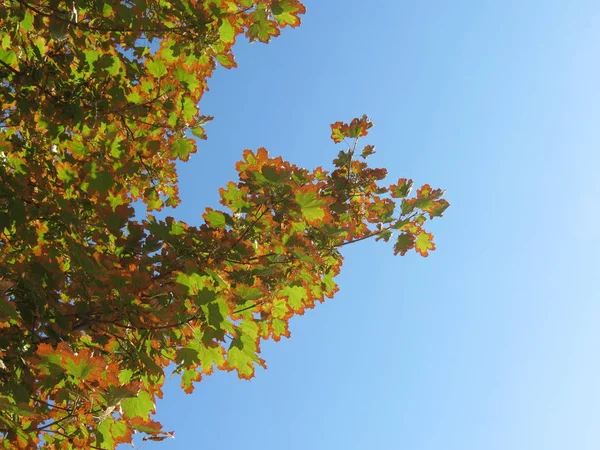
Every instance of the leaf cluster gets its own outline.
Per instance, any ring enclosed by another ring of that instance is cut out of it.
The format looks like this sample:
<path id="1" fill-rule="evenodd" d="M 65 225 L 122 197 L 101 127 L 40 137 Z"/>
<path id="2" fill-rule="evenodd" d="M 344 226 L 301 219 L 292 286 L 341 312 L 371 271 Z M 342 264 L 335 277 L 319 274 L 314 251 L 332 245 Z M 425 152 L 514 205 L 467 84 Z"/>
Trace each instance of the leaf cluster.
<path id="1" fill-rule="evenodd" d="M 260 357 L 260 341 L 289 336 L 288 320 L 334 295 L 338 288 L 334 280 L 342 265 L 341 247 L 370 237 L 388 241 L 396 234 L 395 253 L 404 254 L 413 248 L 425 257 L 434 247 L 431 234 L 424 230 L 424 221 L 441 215 L 448 205 L 441 191 L 425 185 L 409 198 L 412 181 L 404 179 L 389 187 L 379 186 L 387 171 L 368 167 L 366 160 L 375 150 L 369 144 L 358 153 L 358 143 L 373 124 L 366 116 L 332 126 L 332 140 L 350 142 L 334 161 L 333 170 L 305 170 L 263 150 L 246 150 L 236 167 L 239 177 L 220 190 L 222 209 L 206 209 L 202 226 L 194 227 L 170 217 L 160 221 L 151 212 L 179 204 L 175 161 L 188 159 L 198 144 L 192 137 L 205 138 L 203 126 L 211 117 L 201 114 L 197 106 L 217 64 L 235 68 L 232 48 L 238 36 L 266 43 L 286 26 L 298 26 L 305 7 L 296 0 L 142 0 L 108 1 L 8 0 L 0 13 L 0 299 L 0 448 L 111 448 L 131 441 L 134 432 L 145 433 L 145 439 L 160 440 L 173 435 L 152 419 L 168 366 L 174 367 L 186 392 L 215 369 L 234 371 L 242 378 L 251 378 L 264 361 Z M 145 219 L 134 218 L 133 202 L 143 201 L 149 213 Z"/>

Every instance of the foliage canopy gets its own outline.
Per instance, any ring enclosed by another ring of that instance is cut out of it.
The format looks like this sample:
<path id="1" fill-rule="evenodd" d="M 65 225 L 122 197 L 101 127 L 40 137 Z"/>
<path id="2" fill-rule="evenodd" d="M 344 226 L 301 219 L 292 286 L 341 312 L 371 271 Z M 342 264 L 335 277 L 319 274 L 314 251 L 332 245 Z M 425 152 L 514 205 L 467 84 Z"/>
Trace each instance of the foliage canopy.
<path id="1" fill-rule="evenodd" d="M 342 263 L 339 247 L 368 238 L 395 240 L 394 252 L 403 255 L 413 248 L 424 257 L 435 248 L 432 235 L 423 228 L 426 220 L 441 215 L 448 205 L 441 190 L 424 185 L 411 197 L 412 180 L 403 179 L 385 188 L 378 184 L 387 173 L 365 163 L 375 148 L 357 145 L 372 125 L 367 116 L 331 126 L 333 141 L 347 146 L 334 158 L 332 171 L 302 169 L 262 149 L 245 152 L 236 167 L 240 178 L 219 190 L 224 210 L 206 209 L 203 226 L 194 227 L 170 217 L 160 221 L 151 212 L 179 204 L 175 161 L 186 161 L 204 135 L 203 124 L 211 118 L 200 114 L 198 105 L 217 63 L 228 68 L 236 67 L 231 47 L 242 33 L 251 41 L 267 42 L 285 26 L 298 26 L 305 7 L 297 0 L 71 0 L 5 0 L 0 8 L 0 178 L 0 446 L 6 448 L 111 448 L 131 441 L 133 432 L 145 433 L 145 439 L 161 440 L 170 435 L 151 419 L 169 364 L 181 375 L 181 385 L 186 392 L 214 369 L 234 371 L 242 378 L 250 378 L 264 362 L 259 356 L 261 340 L 289 335 L 287 320 L 337 292 L 335 280 Z M 140 200 L 147 206 L 147 218 L 135 219 L 132 204 Z"/>

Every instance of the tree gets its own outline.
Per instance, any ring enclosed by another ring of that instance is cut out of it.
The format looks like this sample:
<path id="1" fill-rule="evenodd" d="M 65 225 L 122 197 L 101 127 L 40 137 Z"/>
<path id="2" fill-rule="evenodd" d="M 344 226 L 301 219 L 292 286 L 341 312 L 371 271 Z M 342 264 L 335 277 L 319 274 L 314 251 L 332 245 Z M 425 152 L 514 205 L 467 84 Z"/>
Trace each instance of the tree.
<path id="1" fill-rule="evenodd" d="M 387 171 L 366 165 L 374 146 L 358 146 L 373 124 L 366 116 L 331 126 L 333 142 L 345 145 L 334 160 L 332 171 L 302 169 L 262 149 L 245 152 L 236 167 L 240 178 L 219 190 L 224 210 L 206 209 L 203 226 L 193 227 L 171 217 L 159 221 L 151 212 L 179 204 L 175 161 L 188 159 L 205 134 L 202 125 L 212 118 L 201 115 L 197 106 L 215 66 L 236 67 L 231 48 L 241 33 L 252 41 L 267 42 L 285 26 L 298 26 L 305 7 L 297 0 L 70 0 L 6 0 L 0 10 L 0 102 L 0 291 L 0 432 L 3 448 L 109 448 L 131 441 L 133 432 L 145 433 L 145 439 L 161 440 L 170 435 L 151 417 L 169 366 L 174 367 L 186 392 L 214 369 L 236 371 L 241 378 L 250 378 L 264 362 L 259 356 L 261 340 L 289 335 L 288 319 L 334 294 L 342 259 L 339 248 L 364 239 L 395 240 L 394 252 L 403 255 L 412 248 L 425 257 L 434 247 L 433 236 L 422 228 L 426 220 L 441 215 L 448 206 L 441 190 L 425 185 L 411 197 L 412 180 L 402 179 L 387 187 L 379 186 Z M 141 200 L 149 212 L 145 219 L 135 219 L 132 203 Z"/>

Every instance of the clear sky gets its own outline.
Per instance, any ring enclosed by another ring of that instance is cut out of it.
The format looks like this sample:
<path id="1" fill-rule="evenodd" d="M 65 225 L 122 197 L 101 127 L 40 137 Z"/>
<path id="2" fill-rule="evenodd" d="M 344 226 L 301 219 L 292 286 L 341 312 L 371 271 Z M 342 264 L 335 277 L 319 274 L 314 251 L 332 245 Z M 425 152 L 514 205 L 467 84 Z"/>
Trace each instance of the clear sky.
<path id="1" fill-rule="evenodd" d="M 196 225 L 205 206 L 217 203 L 219 187 L 235 176 L 234 165 L 244 148 L 264 147 L 304 167 L 328 166 L 338 150 L 329 139 L 329 123 L 367 114 L 376 122 L 368 141 L 378 147 L 371 164 L 388 168 L 391 182 L 401 176 L 446 189 L 451 208 L 431 226 L 439 249 L 426 259 L 415 254 L 393 258 L 391 246 L 367 241 L 345 249 L 345 266 L 338 280 L 341 289 L 336 298 L 291 321 L 292 339 L 263 346 L 268 367 L 249 383 L 224 372 L 205 379 L 189 397 L 179 391 L 177 378 L 168 383 L 157 417 L 168 430 L 176 430 L 175 440 L 145 444 L 143 449 L 254 449 L 565 450 L 600 449 L 600 232 L 598 227 L 600 199 L 600 4 L 597 0 L 557 1 L 407 1 L 309 0 L 302 27 L 286 31 L 269 45 L 237 45 L 238 70 L 218 70 L 200 109 L 216 118 L 207 128 L 209 137 L 189 163 L 181 167 L 182 206 L 172 215 Z"/>

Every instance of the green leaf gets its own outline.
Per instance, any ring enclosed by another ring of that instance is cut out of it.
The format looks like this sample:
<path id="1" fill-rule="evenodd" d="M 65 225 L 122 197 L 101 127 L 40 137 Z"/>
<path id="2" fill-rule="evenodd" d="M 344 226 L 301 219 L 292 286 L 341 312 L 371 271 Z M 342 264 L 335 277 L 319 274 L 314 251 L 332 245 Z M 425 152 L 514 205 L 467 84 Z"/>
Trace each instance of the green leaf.
<path id="1" fill-rule="evenodd" d="M 288 298 L 288 303 L 292 309 L 297 310 L 301 309 L 303 305 L 303 301 L 307 299 L 307 293 L 305 288 L 301 286 L 287 286 L 279 292 L 279 295 L 284 296 Z"/>
<path id="2" fill-rule="evenodd" d="M 324 218 L 326 214 L 325 205 L 327 204 L 326 200 L 318 198 L 316 192 L 309 192 L 307 193 L 297 193 L 295 197 L 297 204 L 300 206 L 303 217 L 309 222 L 314 222 Z"/>
<path id="3" fill-rule="evenodd" d="M 283 26 L 289 25 L 293 27 L 298 26 L 300 23 L 299 14 L 303 14 L 305 10 L 304 6 L 299 2 L 292 0 L 274 0 L 271 6 L 273 15 L 280 25 Z"/>
<path id="4" fill-rule="evenodd" d="M 208 373 L 212 372 L 213 364 L 217 367 L 222 367 L 225 360 L 222 346 L 207 346 L 201 345 L 198 349 L 198 355 L 201 365 L 203 372 Z"/>
<path id="5" fill-rule="evenodd" d="M 18 60 L 16 52 L 13 50 L 9 50 L 1 49 L 0 47 L 0 60 L 7 64 L 11 66 L 17 62 Z"/>
<path id="6" fill-rule="evenodd" d="M 167 73 L 167 69 L 163 61 L 159 59 L 149 61 L 146 66 L 147 66 L 148 72 L 152 75 L 157 78 L 161 78 L 163 76 Z"/>
<path id="7" fill-rule="evenodd" d="M 197 126 L 190 129 L 193 135 L 200 139 L 204 139 L 203 140 L 207 138 L 206 133 L 203 127 L 201 126 Z"/>
<path id="8" fill-rule="evenodd" d="M 279 299 L 275 300 L 274 300 L 271 311 L 272 316 L 276 318 L 283 318 L 287 315 L 289 308 L 285 300 Z"/>
<path id="9" fill-rule="evenodd" d="M 179 66 L 175 69 L 174 74 L 175 78 L 187 87 L 188 90 L 195 91 L 199 84 L 197 79 L 194 75 L 190 73 L 182 66 Z"/>
<path id="10" fill-rule="evenodd" d="M 182 137 L 173 143 L 171 147 L 172 152 L 174 156 L 184 161 L 188 160 L 191 153 L 193 153 L 196 149 L 193 141 L 190 139 Z"/>
<path id="11" fill-rule="evenodd" d="M 229 208 L 232 212 L 247 212 L 251 208 L 251 204 L 247 201 L 243 192 L 232 182 L 227 184 L 226 189 L 222 188 L 220 190 L 221 199 L 221 203 Z"/>
<path id="12" fill-rule="evenodd" d="M 200 289 L 207 287 L 207 283 L 210 283 L 211 278 L 206 276 L 195 273 L 188 274 L 181 272 L 179 272 L 176 279 L 177 283 L 181 284 L 187 287 L 190 294 L 194 295 L 198 293 Z"/>
<path id="13" fill-rule="evenodd" d="M 198 351 L 195 349 L 187 347 L 177 349 L 176 354 L 176 360 L 181 366 L 186 367 L 190 367 L 195 365 L 198 361 Z"/>
<path id="14" fill-rule="evenodd" d="M 415 243 L 415 239 L 413 235 L 408 233 L 401 233 L 398 237 L 396 243 L 394 247 L 394 253 L 396 256 L 399 252 L 403 256 L 412 248 L 413 248 Z"/>
<path id="15" fill-rule="evenodd" d="M 195 368 L 191 368 L 184 371 L 182 375 L 181 382 L 181 386 L 185 392 L 189 394 L 193 392 L 193 381 L 198 382 L 201 378 L 201 374 Z"/>
<path id="16" fill-rule="evenodd" d="M 264 8 L 256 10 L 251 16 L 253 22 L 248 29 L 247 35 L 251 41 L 258 39 L 260 42 L 268 42 L 270 38 L 278 35 L 279 31 L 274 22 L 268 19 L 268 15 Z"/>
<path id="17" fill-rule="evenodd" d="M 183 112 L 183 116 L 186 121 L 191 121 L 198 112 L 198 110 L 194 102 L 190 98 L 186 97 L 183 101 L 182 112 Z"/>
<path id="18" fill-rule="evenodd" d="M 79 380 L 86 380 L 88 376 L 92 371 L 94 367 L 86 363 L 88 362 L 84 360 L 77 363 L 71 359 L 67 360 L 65 367 L 67 374 L 72 376 Z"/>
<path id="19" fill-rule="evenodd" d="M 240 338 L 235 338 L 232 342 L 227 354 L 227 363 L 229 368 L 236 370 L 240 378 L 249 379 L 253 377 L 255 372 L 255 365 L 259 360 L 255 352 L 255 346 L 245 345 Z"/>
<path id="20" fill-rule="evenodd" d="M 211 210 L 204 214 L 204 218 L 209 225 L 213 228 L 226 228 L 227 225 L 232 223 L 232 220 L 230 216 L 222 212 L 214 210 Z"/>
<path id="21" fill-rule="evenodd" d="M 119 381 L 122 384 L 126 384 L 130 382 L 132 378 L 133 374 L 133 371 L 129 369 L 124 369 L 120 371 L 118 375 Z"/>
<path id="22" fill-rule="evenodd" d="M 426 257 L 429 255 L 429 251 L 435 250 L 435 245 L 433 242 L 433 235 L 429 233 L 425 232 L 420 232 L 417 236 L 415 244 L 416 251 L 424 257 Z"/>
<path id="23" fill-rule="evenodd" d="M 390 230 L 386 229 L 386 230 L 381 231 L 377 237 L 376 240 L 383 240 L 386 242 L 388 242 L 392 236 L 393 234 Z"/>
<path id="24" fill-rule="evenodd" d="M 147 391 L 140 391 L 136 397 L 122 400 L 121 405 L 125 416 L 129 418 L 142 417 L 140 418 L 148 419 L 150 414 L 154 409 L 155 405 L 152 397 Z"/>
<path id="25" fill-rule="evenodd" d="M 200 306 L 205 305 L 212 302 L 216 300 L 216 292 L 209 288 L 205 287 L 199 289 L 197 294 L 195 298 L 195 303 Z"/>
<path id="26" fill-rule="evenodd" d="M 289 337 L 289 332 L 287 322 L 281 319 L 277 318 L 273 318 L 271 324 L 273 331 L 273 336 L 275 340 L 279 340 L 282 336 Z"/>
<path id="27" fill-rule="evenodd" d="M 290 173 L 286 171 L 278 171 L 275 167 L 271 166 L 265 166 L 260 170 L 265 179 L 274 184 L 277 185 L 290 178 Z"/>
<path id="28" fill-rule="evenodd" d="M 219 27 L 219 32 L 221 40 L 226 43 L 233 43 L 235 40 L 235 35 L 236 35 L 234 26 L 229 21 L 228 17 L 225 17 L 222 23 Z"/>
<path id="29" fill-rule="evenodd" d="M 240 285 L 234 290 L 235 294 L 241 298 L 246 301 L 252 301 L 257 300 L 264 297 L 264 292 L 257 288 L 244 285 Z"/>
<path id="30" fill-rule="evenodd" d="M 26 10 L 24 16 L 23 20 L 19 23 L 24 30 L 28 31 L 32 31 L 34 28 L 33 24 L 34 18 L 34 17 L 29 10 Z"/>
<path id="31" fill-rule="evenodd" d="M 97 444 L 101 444 L 101 448 L 105 448 L 107 449 L 116 447 L 118 443 L 130 442 L 131 436 L 131 432 L 124 421 L 120 420 L 115 420 L 112 416 L 108 415 L 96 428 L 96 434 Z"/>
<path id="32" fill-rule="evenodd" d="M 98 68 L 105 69 L 109 74 L 114 76 L 118 75 L 120 71 L 121 65 L 119 58 L 115 56 L 107 54 L 103 54 L 99 59 L 97 64 Z"/>

